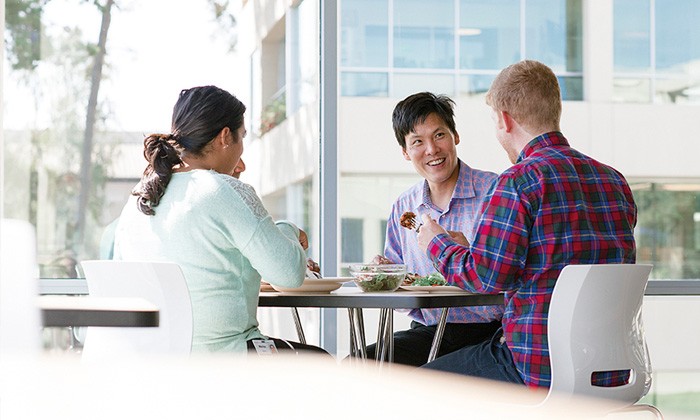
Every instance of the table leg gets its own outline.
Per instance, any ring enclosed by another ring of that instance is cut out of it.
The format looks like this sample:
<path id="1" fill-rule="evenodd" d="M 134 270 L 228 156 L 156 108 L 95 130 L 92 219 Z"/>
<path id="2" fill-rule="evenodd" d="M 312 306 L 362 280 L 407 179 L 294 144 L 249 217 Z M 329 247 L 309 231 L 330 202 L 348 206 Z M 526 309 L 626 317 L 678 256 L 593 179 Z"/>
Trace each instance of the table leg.
<path id="1" fill-rule="evenodd" d="M 443 308 L 441 314 L 439 322 L 437 326 L 435 334 L 429 354 L 427 362 L 432 362 L 436 357 L 440 347 L 442 338 L 444 333 L 448 312 L 448 308 Z"/>
<path id="2" fill-rule="evenodd" d="M 306 344 L 306 341 L 304 332 L 301 323 L 298 311 L 296 307 L 292 307 L 291 310 L 292 310 L 292 314 L 297 332 L 299 341 L 302 344 Z"/>
<path id="3" fill-rule="evenodd" d="M 360 346 L 359 350 L 362 360 L 366 360 L 367 356 L 366 345 L 365 331 L 364 326 L 364 322 L 362 308 L 355 308 L 356 312 L 356 320 L 358 324 L 360 342 Z"/>
<path id="4" fill-rule="evenodd" d="M 348 312 L 349 322 L 350 346 L 350 356 L 354 358 L 358 356 L 357 344 L 357 340 L 355 332 L 354 323 L 354 313 L 352 308 L 347 308 Z"/>
<path id="5" fill-rule="evenodd" d="M 394 359 L 394 352 L 393 319 L 393 309 L 387 308 L 388 317 L 387 328 L 386 335 L 387 333 L 388 343 L 387 347 L 388 359 L 389 363 L 393 363 Z"/>
<path id="6" fill-rule="evenodd" d="M 387 314 L 388 313 L 386 308 L 380 308 L 380 314 L 378 328 L 377 339 L 375 347 L 375 359 L 380 363 L 385 360 L 386 350 L 386 340 Z"/>
<path id="7" fill-rule="evenodd" d="M 348 308 L 350 326 L 351 355 L 358 357 L 364 362 L 367 357 L 363 315 L 361 308 Z"/>
<path id="8" fill-rule="evenodd" d="M 384 332 L 383 333 L 384 319 L 384 311 L 380 309 L 378 328 L 377 333 L 377 337 L 375 343 L 375 361 L 381 360 L 381 353 L 382 349 L 381 347 L 382 339 Z"/>

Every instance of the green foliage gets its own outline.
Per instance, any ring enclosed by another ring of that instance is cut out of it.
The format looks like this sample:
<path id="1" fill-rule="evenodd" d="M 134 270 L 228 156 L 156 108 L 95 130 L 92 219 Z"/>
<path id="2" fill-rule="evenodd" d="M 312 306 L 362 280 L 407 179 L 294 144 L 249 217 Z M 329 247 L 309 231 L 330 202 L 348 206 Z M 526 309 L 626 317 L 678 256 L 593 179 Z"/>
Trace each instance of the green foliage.
<path id="1" fill-rule="evenodd" d="M 262 111 L 261 118 L 260 133 L 261 135 L 266 133 L 278 125 L 286 119 L 286 95 L 282 95 L 277 98 L 271 103 L 264 107 Z"/>
<path id="2" fill-rule="evenodd" d="M 41 18 L 43 7 L 49 0 L 5 0 L 5 24 L 6 28 L 5 41 L 8 60 L 14 70 L 33 70 L 37 65 L 41 57 Z"/>
<path id="3" fill-rule="evenodd" d="M 700 278 L 700 224 L 695 221 L 696 213 L 700 213 L 700 193 L 693 191 L 686 191 L 674 189 L 665 189 L 665 184 L 649 184 L 648 188 L 639 188 L 634 191 L 634 196 L 638 209 L 638 218 L 635 234 L 637 249 L 637 262 L 655 264 L 651 277 L 665 279 L 669 278 L 680 279 Z"/>

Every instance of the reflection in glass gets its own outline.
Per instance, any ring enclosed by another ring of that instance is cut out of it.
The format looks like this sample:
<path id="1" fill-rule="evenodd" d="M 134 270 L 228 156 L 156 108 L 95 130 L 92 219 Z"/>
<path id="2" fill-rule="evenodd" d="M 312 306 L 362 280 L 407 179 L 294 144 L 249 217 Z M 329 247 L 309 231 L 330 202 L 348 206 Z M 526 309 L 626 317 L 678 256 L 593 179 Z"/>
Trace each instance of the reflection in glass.
<path id="1" fill-rule="evenodd" d="M 650 94 L 650 79 L 632 78 L 620 78 L 622 77 L 613 79 L 613 102 L 634 103 L 649 103 L 651 99 Z"/>
<path id="2" fill-rule="evenodd" d="M 361 175 L 353 175 L 343 174 L 339 181 L 339 206 L 343 232 L 343 242 L 348 244 L 341 263 L 345 268 L 349 262 L 369 262 L 376 254 L 383 254 L 386 229 L 386 221 L 390 213 L 392 205 L 399 195 L 422 179 L 416 174 L 374 176 L 369 174 Z M 352 238 L 362 238 L 360 244 L 362 251 L 361 255 L 355 254 L 350 245 L 345 238 L 345 234 Z M 396 146 L 396 153 L 400 156 L 401 150 L 393 136 L 376 140 L 390 142 Z M 391 120 L 391 115 L 387 114 L 387 122 Z"/>
<path id="3" fill-rule="evenodd" d="M 459 90 L 458 95 L 464 97 L 469 97 L 484 96 L 490 87 L 496 75 L 464 75 L 459 78 Z"/>
<path id="4" fill-rule="evenodd" d="M 576 101 L 583 101 L 583 81 L 582 77 L 558 77 L 558 79 L 560 86 L 562 98 L 563 100 Z"/>
<path id="5" fill-rule="evenodd" d="M 454 68 L 455 64 L 454 33 L 454 0 L 434 0 L 430 1 L 418 0 L 394 0 L 394 52 L 393 63 L 394 67 L 411 68 L 440 68 L 447 69 Z"/>
<path id="6" fill-rule="evenodd" d="M 350 72 L 343 72 L 341 75 L 341 94 L 344 96 L 365 96 L 369 97 L 382 96 L 388 96 L 388 73 Z"/>
<path id="7" fill-rule="evenodd" d="M 340 62 L 342 66 L 377 67 L 386 67 L 388 63 L 388 0 L 343 0 L 341 4 L 340 25 L 341 35 L 340 33 L 341 45 L 339 50 L 340 56 Z"/>
<path id="8" fill-rule="evenodd" d="M 582 72 L 582 5 L 581 0 L 542 0 L 527 2 L 525 13 L 526 31 L 526 47 L 525 54 L 527 58 L 538 60 L 546 64 L 556 72 L 568 71 L 573 72 Z"/>
<path id="9" fill-rule="evenodd" d="M 700 104 L 700 74 L 693 79 L 685 77 L 675 78 L 658 78 L 655 82 L 655 102 L 660 103 Z"/>
<path id="10" fill-rule="evenodd" d="M 429 91 L 438 94 L 445 94 L 449 96 L 453 96 L 455 92 L 455 76 L 451 74 L 403 73 L 396 73 L 393 79 L 392 96 L 396 98 L 404 98 L 411 94 L 423 91 Z"/>
<path id="11" fill-rule="evenodd" d="M 520 60 L 520 4 L 519 0 L 460 0 L 460 22 L 458 30 L 460 54 L 460 69 L 481 69 L 498 70 Z M 493 10 L 498 10 L 497 14 Z"/>
<path id="12" fill-rule="evenodd" d="M 638 208 L 638 220 L 635 232 L 637 248 L 637 262 L 655 264 L 651 277 L 657 279 L 700 279 L 700 207 L 700 184 L 652 183 L 632 183 L 633 194 Z"/>

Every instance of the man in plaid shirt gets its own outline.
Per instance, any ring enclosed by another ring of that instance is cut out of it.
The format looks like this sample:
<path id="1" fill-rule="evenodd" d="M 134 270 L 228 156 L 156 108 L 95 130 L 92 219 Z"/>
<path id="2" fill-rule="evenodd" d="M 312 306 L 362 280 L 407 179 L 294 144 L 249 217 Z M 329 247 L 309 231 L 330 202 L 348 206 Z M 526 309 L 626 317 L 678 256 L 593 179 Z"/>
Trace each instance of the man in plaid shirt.
<path id="1" fill-rule="evenodd" d="M 561 99 L 557 78 L 547 66 L 536 61 L 526 60 L 507 67 L 497 76 L 486 96 L 486 102 L 491 107 L 497 138 L 514 164 L 498 177 L 486 201 L 471 244 L 458 237 L 453 237 L 427 215 L 423 215 L 424 224 L 418 235 L 418 244 L 436 264 L 449 283 L 477 293 L 505 293 L 505 309 L 501 330 L 488 340 L 439 358 L 424 367 L 522 384 L 532 387 L 549 387 L 551 379 L 547 337 L 547 316 L 553 288 L 563 267 L 569 264 L 634 263 L 636 250 L 633 232 L 636 221 L 636 208 L 629 185 L 619 172 L 573 149 L 560 131 Z M 610 384 L 611 377 L 593 377 L 594 383 Z"/>

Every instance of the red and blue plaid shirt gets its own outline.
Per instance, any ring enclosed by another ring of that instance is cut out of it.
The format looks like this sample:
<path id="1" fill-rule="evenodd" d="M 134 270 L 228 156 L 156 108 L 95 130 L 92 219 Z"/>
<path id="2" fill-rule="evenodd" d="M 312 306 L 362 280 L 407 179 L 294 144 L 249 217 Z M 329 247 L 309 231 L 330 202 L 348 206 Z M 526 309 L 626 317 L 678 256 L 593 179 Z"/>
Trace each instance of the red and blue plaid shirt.
<path id="1" fill-rule="evenodd" d="M 502 320 L 505 340 L 512 354 L 515 365 L 526 384 L 533 387 L 548 387 L 551 380 L 547 335 L 547 315 L 554 285 L 563 267 L 569 264 L 634 263 L 636 251 L 633 233 L 636 222 L 636 208 L 631 191 L 624 177 L 617 171 L 571 148 L 561 133 L 551 132 L 533 139 L 521 152 L 515 165 L 501 174 L 494 185 L 486 202 L 471 247 L 460 246 L 444 234 L 436 236 L 428 246 L 428 253 L 449 282 L 467 290 L 482 293 L 505 293 L 505 312 Z"/>

